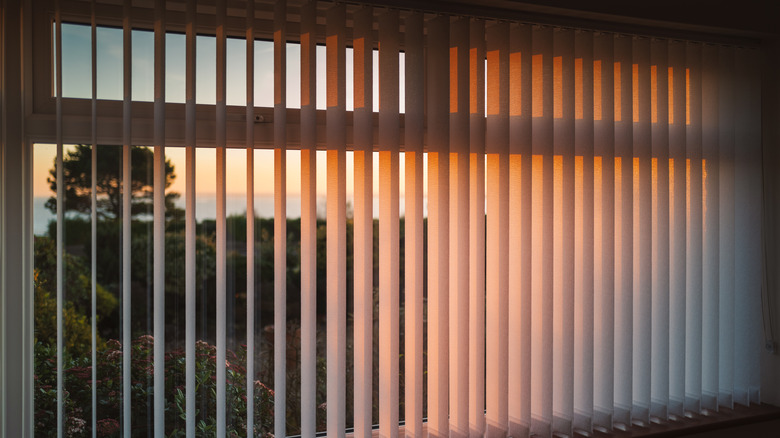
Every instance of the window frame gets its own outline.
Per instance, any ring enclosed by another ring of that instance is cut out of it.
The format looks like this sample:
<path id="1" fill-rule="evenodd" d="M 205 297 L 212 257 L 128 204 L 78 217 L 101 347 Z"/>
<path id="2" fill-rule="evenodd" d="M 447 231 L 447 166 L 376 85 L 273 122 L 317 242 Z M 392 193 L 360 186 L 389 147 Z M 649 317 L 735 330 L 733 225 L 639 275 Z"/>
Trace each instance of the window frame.
<path id="1" fill-rule="evenodd" d="M 32 82 L 32 111 L 27 117 L 26 134 L 31 143 L 56 143 L 56 100 L 54 94 L 54 62 L 53 43 L 54 0 L 47 0 L 33 15 Z M 62 97 L 63 143 L 78 143 L 91 142 L 91 99 Z M 123 100 L 98 99 L 97 132 L 97 144 L 122 145 Z M 154 102 L 131 101 L 132 144 L 137 145 L 154 144 Z M 173 147 L 185 147 L 185 103 L 165 103 L 165 145 Z M 197 128 L 195 141 L 196 147 L 215 147 L 216 119 L 216 104 L 196 104 Z M 246 105 L 226 105 L 227 118 L 226 135 L 228 148 L 246 148 Z M 255 121 L 254 144 L 256 148 L 273 149 L 273 133 L 274 107 L 254 106 Z M 287 149 L 300 149 L 301 117 L 299 108 L 287 108 Z M 96 13 L 97 27 L 121 27 L 121 18 L 123 10 L 121 6 L 99 4 Z M 272 30 L 273 24 L 271 8 L 257 10 L 255 40 L 273 40 Z M 90 26 L 90 16 L 75 4 L 82 1 L 62 3 L 62 22 Z M 133 30 L 153 31 L 153 9 L 134 7 L 130 23 Z M 213 36 L 214 16 L 204 12 L 205 7 L 198 5 L 196 35 Z M 169 8 L 166 13 L 166 32 L 184 33 L 185 29 L 185 16 L 183 11 L 173 10 Z M 228 15 L 226 33 L 228 37 L 245 41 L 244 19 Z M 317 109 L 317 150 L 326 150 L 326 110 Z M 346 150 L 353 150 L 353 111 L 346 111 Z M 298 35 L 300 23 L 287 20 L 288 43 L 296 43 L 294 36 Z M 377 142 L 378 112 L 373 114 L 374 150 L 378 151 Z M 318 45 L 325 46 L 324 25 L 318 25 Z M 347 26 L 347 40 L 351 39 L 352 28 Z M 400 149 L 404 151 L 404 136 L 400 136 Z M 404 129 L 404 113 L 400 117 L 400 128 Z"/>
<path id="2" fill-rule="evenodd" d="M 18 424 L 6 419 L 15 411 L 5 408 L 0 412 L 0 423 L 9 435 L 31 435 L 33 418 L 32 375 L 32 347 L 16 341 L 6 342 L 11 335 L 9 327 L 19 329 L 22 340 L 32 340 L 32 223 L 29 219 L 32 213 L 30 189 L 32 182 L 32 147 L 34 143 L 56 141 L 55 99 L 51 95 L 51 78 L 45 78 L 52 70 L 51 31 L 44 34 L 35 31 L 42 25 L 52 30 L 53 0 L 32 7 L 32 0 L 26 0 L 17 6 L 20 15 L 25 18 L 15 25 L 7 25 L 6 17 L 17 12 L 14 8 L 0 9 L 4 35 L 23 35 L 21 44 L 3 43 L 1 81 L 5 103 L 18 104 L 23 110 L 16 114 L 3 108 L 3 152 L 0 156 L 0 165 L 5 170 L 19 164 L 19 174 L 4 174 L 3 185 L 21 182 L 17 196 L 9 196 L 4 188 L 1 197 L 3 262 L 0 266 L 0 277 L 3 283 L 2 355 L 0 365 L 7 382 L 21 374 L 22 421 Z M 67 99 L 63 100 L 63 143 L 91 142 L 91 103 L 89 99 Z M 99 100 L 98 144 L 121 144 L 122 102 Z M 133 144 L 153 144 L 153 102 L 132 102 Z M 184 146 L 184 104 L 166 104 L 166 146 Z M 214 147 L 214 138 L 216 111 L 213 105 L 198 105 L 197 114 L 199 126 L 196 142 L 198 147 Z M 244 148 L 245 106 L 228 106 L 227 111 L 227 146 Z M 262 148 L 272 148 L 273 130 L 273 108 L 255 107 L 255 114 L 264 120 L 256 124 L 255 145 Z M 287 109 L 288 148 L 299 148 L 300 126 L 300 110 Z M 116 26 L 123 10 L 119 6 L 99 5 L 98 24 Z M 133 11 L 133 28 L 151 29 L 153 10 L 135 7 Z M 63 2 L 63 21 L 82 22 L 85 14 L 79 14 L 74 2 Z M 317 112 L 318 148 L 324 149 L 325 110 Z M 32 84 L 31 89 L 15 90 L 9 83 L 16 78 L 5 73 L 17 69 L 22 83 Z M 178 27 L 184 12 L 168 11 L 168 28 Z M 235 17 L 228 17 L 228 35 L 240 37 L 239 26 L 230 26 L 240 20 Z M 9 301 L 14 292 L 6 289 L 8 284 L 21 284 L 21 296 Z M 8 248 L 21 248 L 21 256 L 18 262 L 7 257 Z M 351 151 L 352 115 L 347 113 L 347 144 Z M 7 220 L 11 211 L 21 211 L 19 225 Z M 269 11 L 259 11 L 258 23 L 272 23 L 266 17 Z M 15 389 L 6 385 L 3 394 L 3 406 L 10 406 L 4 402 Z M 197 15 L 199 23 L 209 22 L 211 15 L 202 12 Z M 22 312 L 12 319 L 13 305 L 21 302 Z M 21 147 L 19 152 L 9 153 L 17 136 Z M 21 352 L 21 371 L 10 358 L 15 357 Z M 24 273 L 19 280 L 7 274 L 14 271 Z M 290 23 L 290 34 L 295 35 L 296 23 Z M 375 115 L 373 128 L 376 133 L 377 119 Z M 32 10 L 33 14 L 20 14 L 26 10 Z M 208 25 L 202 25 L 197 29 L 207 29 Z"/>

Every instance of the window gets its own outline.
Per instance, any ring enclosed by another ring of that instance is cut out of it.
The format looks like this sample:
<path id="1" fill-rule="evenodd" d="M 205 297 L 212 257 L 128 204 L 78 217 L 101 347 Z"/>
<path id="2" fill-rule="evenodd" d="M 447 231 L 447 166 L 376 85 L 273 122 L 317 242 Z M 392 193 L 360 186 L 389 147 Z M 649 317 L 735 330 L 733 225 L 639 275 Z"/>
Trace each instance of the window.
<path id="1" fill-rule="evenodd" d="M 156 3 L 154 7 L 74 0 L 50 5 L 33 15 L 31 113 L 26 128 L 33 170 L 25 195 L 33 208 L 26 243 L 32 250 L 27 285 L 33 332 L 26 350 L 35 378 L 27 387 L 34 434 L 244 434 L 366 436 L 377 423 L 381 434 L 464 436 L 475 433 L 546 436 L 641 425 L 761 401 L 762 289 L 760 92 L 758 51 L 752 48 L 323 2 L 285 2 L 205 5 Z"/>

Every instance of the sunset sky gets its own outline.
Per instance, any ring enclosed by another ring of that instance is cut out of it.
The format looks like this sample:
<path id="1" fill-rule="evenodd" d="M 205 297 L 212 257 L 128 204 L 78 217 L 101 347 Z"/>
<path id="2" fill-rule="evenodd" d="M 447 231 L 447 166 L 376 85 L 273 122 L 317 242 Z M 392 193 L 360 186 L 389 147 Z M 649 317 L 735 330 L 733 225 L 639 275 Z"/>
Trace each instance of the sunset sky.
<path id="1" fill-rule="evenodd" d="M 199 148 L 196 154 L 196 194 L 206 196 L 216 196 L 216 150 L 212 148 Z M 53 166 L 56 155 L 56 146 L 52 144 L 36 144 L 34 150 L 34 197 L 50 196 L 52 193 L 46 180 Z M 241 195 L 246 193 L 246 149 L 227 149 L 226 192 L 230 195 Z M 256 196 L 273 195 L 274 183 L 273 150 L 254 150 L 255 178 L 254 189 Z M 186 181 L 185 166 L 186 149 L 182 147 L 167 147 L 164 152 L 175 168 L 176 179 L 168 190 L 184 194 Z M 292 195 L 300 195 L 300 151 L 291 149 L 287 154 L 287 194 Z M 317 151 L 317 195 L 325 196 L 327 179 L 326 168 L 326 151 Z M 347 152 L 347 194 L 351 197 L 354 185 L 354 163 L 351 152 Z M 374 194 L 378 197 L 379 177 L 379 154 L 374 152 Z M 404 193 L 404 154 L 400 153 L 400 189 L 402 198 Z M 72 146 L 66 145 L 64 149 L 66 155 Z"/>

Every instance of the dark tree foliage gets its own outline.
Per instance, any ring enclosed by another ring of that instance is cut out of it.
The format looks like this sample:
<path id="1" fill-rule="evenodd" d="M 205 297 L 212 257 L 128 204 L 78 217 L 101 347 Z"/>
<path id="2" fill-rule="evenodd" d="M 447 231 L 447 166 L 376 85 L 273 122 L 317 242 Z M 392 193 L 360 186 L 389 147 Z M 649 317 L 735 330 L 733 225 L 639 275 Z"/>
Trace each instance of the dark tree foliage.
<path id="1" fill-rule="evenodd" d="M 97 214 L 102 219 L 116 219 L 121 217 L 122 205 L 122 147 L 97 146 Z M 91 213 L 91 201 L 92 149 L 90 145 L 79 144 L 63 157 L 63 177 L 65 185 L 64 203 L 66 212 L 72 211 L 87 214 Z M 131 213 L 133 217 L 144 214 L 152 214 L 153 200 L 153 151 L 147 147 L 135 146 L 131 148 L 131 184 L 132 190 Z M 56 160 L 47 180 L 54 195 L 47 201 L 46 206 L 51 212 L 56 213 L 57 170 Z M 180 195 L 170 191 L 166 196 L 166 216 L 171 217 L 182 213 L 173 204 Z M 173 164 L 167 159 L 165 165 L 166 180 L 165 187 L 169 187 L 176 177 Z"/>

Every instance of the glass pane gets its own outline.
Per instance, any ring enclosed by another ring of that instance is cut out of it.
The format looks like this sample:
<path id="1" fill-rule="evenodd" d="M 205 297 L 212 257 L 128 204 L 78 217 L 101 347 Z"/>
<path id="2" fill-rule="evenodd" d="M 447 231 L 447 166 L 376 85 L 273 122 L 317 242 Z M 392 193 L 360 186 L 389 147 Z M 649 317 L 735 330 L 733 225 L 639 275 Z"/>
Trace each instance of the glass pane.
<path id="1" fill-rule="evenodd" d="M 121 100 L 123 97 L 123 34 L 122 29 L 117 28 L 97 27 L 97 88 L 98 98 L 102 99 Z"/>
<path id="2" fill-rule="evenodd" d="M 165 86 L 165 98 L 166 102 L 177 103 L 185 103 L 186 77 L 186 54 L 185 35 L 178 33 L 166 33 L 166 52 L 165 75 L 166 79 Z"/>
<path id="3" fill-rule="evenodd" d="M 87 98 L 92 96 L 91 82 L 92 78 L 91 38 L 91 26 L 82 25 L 62 23 L 62 75 L 63 97 L 78 97 Z"/>
<path id="4" fill-rule="evenodd" d="M 132 62 L 131 66 L 132 84 L 132 100 L 137 101 L 144 101 L 151 102 L 154 98 L 154 33 L 150 31 L 132 30 Z"/>

